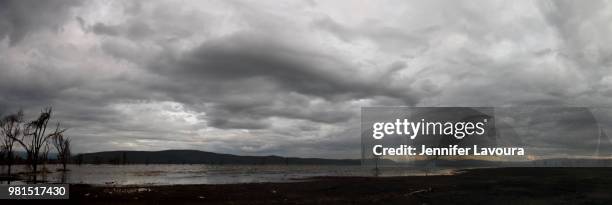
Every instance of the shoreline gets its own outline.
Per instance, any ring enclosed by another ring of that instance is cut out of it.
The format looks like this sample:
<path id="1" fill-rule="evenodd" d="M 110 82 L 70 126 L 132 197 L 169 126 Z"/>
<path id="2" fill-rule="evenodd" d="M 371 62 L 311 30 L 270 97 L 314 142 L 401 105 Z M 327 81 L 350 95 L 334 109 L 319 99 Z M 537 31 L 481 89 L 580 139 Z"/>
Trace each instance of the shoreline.
<path id="1" fill-rule="evenodd" d="M 313 177 L 306 181 L 232 184 L 171 185 L 149 186 L 145 185 L 124 187 L 106 187 L 78 184 L 70 186 L 70 201 L 90 204 L 107 204 L 111 203 L 132 204 L 196 204 L 200 203 L 215 204 L 278 204 L 282 203 L 303 204 L 339 203 L 346 204 L 489 204 L 551 204 L 609 204 L 612 199 L 612 168 L 482 168 L 465 170 L 455 175 L 387 177 Z M 57 200 L 52 202 L 60 204 L 67 201 Z"/>

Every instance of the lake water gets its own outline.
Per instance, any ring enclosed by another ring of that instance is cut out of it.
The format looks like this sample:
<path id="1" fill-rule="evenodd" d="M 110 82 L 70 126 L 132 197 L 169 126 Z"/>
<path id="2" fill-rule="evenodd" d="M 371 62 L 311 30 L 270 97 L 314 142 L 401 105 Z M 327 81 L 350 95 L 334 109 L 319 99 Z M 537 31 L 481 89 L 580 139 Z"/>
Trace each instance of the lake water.
<path id="1" fill-rule="evenodd" d="M 50 183 L 75 183 L 108 186 L 137 185 L 160 185 L 183 184 L 217 184 L 240 183 L 277 182 L 304 180 L 310 177 L 327 176 L 373 176 L 377 174 L 373 169 L 360 166 L 339 166 L 287 165 L 79 165 L 69 165 L 70 172 L 55 171 L 61 166 L 47 165 L 46 169 L 51 172 L 38 175 L 38 180 L 43 179 Z M 408 168 L 381 168 L 378 173 L 378 176 L 404 176 L 429 175 L 452 174 L 454 170 L 446 169 L 427 170 Z M 24 165 L 13 166 L 13 173 L 23 172 L 27 171 Z M 6 167 L 0 167 L 1 173 L 6 173 Z M 25 183 L 22 181 L 12 181 L 13 184 Z M 8 183 L 4 181 L 0 183 Z"/>

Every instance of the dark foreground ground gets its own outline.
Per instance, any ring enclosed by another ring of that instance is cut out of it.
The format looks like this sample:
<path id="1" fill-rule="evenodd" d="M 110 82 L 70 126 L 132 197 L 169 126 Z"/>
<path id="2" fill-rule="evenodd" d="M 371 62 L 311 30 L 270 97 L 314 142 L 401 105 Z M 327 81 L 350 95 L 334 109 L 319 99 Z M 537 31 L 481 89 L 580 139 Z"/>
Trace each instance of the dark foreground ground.
<path id="1" fill-rule="evenodd" d="M 612 204 L 612 168 L 501 168 L 497 169 L 479 169 L 452 176 L 394 177 L 332 177 L 318 178 L 305 182 L 216 185 L 189 185 L 111 188 L 107 187 L 95 187 L 84 185 L 73 185 L 70 189 L 70 202 L 82 204 L 249 204 L 420 204 L 591 204 Z M 66 200 L 58 200 L 53 203 L 64 204 Z"/>

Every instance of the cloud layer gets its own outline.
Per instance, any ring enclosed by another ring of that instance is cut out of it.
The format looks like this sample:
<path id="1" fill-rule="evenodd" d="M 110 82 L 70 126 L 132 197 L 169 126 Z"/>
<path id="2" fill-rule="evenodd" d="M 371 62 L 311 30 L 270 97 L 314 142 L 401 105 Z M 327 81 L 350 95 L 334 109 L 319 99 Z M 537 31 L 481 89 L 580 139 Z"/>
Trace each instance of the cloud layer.
<path id="1" fill-rule="evenodd" d="M 31 116 L 44 106 L 53 106 L 56 111 L 55 119 L 62 121 L 70 130 L 78 152 L 126 149 L 149 150 L 184 148 L 243 154 L 270 154 L 342 158 L 359 157 L 359 112 L 361 106 L 393 105 L 422 106 L 494 106 L 527 105 L 605 106 L 612 102 L 612 25 L 612 6 L 606 1 L 575 2 L 571 1 L 458 1 L 356 2 L 302 1 L 290 2 L 208 1 L 69 1 L 27 1 L 0 1 L 0 113 L 10 113 L 22 108 Z"/>

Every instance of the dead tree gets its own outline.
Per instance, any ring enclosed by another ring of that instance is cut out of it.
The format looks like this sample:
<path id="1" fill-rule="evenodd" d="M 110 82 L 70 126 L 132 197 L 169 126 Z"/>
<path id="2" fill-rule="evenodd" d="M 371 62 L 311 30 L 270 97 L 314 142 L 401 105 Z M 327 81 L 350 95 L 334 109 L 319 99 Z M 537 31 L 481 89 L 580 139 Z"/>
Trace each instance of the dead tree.
<path id="1" fill-rule="evenodd" d="M 52 112 L 52 108 L 47 108 L 42 111 L 38 118 L 35 120 L 25 124 L 25 128 L 23 136 L 23 139 L 13 138 L 26 150 L 27 154 L 27 162 L 32 169 L 33 173 L 33 179 L 36 184 L 37 176 L 38 166 L 43 158 L 41 150 L 46 144 L 48 140 L 52 137 L 63 133 L 66 129 L 60 129 L 60 124 L 58 123 L 54 131 L 50 133 L 47 133 L 47 125 L 51 117 Z"/>
<path id="2" fill-rule="evenodd" d="M 1 127 L 0 132 L 2 139 L 2 143 L 1 147 L 2 151 L 5 155 L 6 159 L 7 171 L 8 178 L 11 176 L 11 168 L 14 162 L 15 157 L 13 149 L 15 143 L 18 139 L 22 139 L 23 112 L 21 110 L 16 113 L 9 115 L 0 120 Z"/>
<path id="3" fill-rule="evenodd" d="M 60 133 L 52 137 L 54 147 L 56 148 L 57 154 L 58 152 L 57 158 L 61 163 L 63 167 L 62 171 L 67 171 L 67 170 L 66 166 L 70 159 L 71 154 L 70 143 L 70 138 L 66 137 L 64 137 L 62 133 Z"/>
<path id="4" fill-rule="evenodd" d="M 43 147 L 43 149 L 42 153 L 40 157 L 40 160 L 43 166 L 41 173 L 43 178 L 43 182 L 45 182 L 47 173 L 49 172 L 46 166 L 48 162 L 49 158 L 48 159 L 50 149 L 49 145 L 49 141 L 47 141 Z"/>

